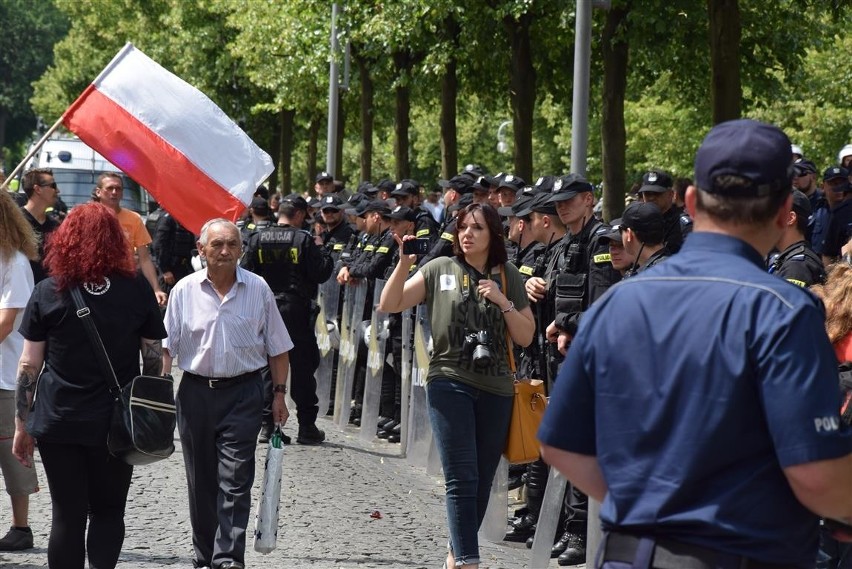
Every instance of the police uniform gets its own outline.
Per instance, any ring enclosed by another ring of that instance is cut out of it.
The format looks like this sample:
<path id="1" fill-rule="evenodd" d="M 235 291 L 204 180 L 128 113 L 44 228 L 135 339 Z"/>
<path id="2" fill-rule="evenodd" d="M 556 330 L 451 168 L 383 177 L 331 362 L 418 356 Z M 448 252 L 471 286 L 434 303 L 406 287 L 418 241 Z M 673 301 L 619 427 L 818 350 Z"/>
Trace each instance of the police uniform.
<path id="1" fill-rule="evenodd" d="M 181 225 L 168 213 L 164 212 L 159 218 L 157 222 L 152 245 L 152 254 L 157 267 L 161 274 L 171 272 L 174 276 L 176 282 L 192 272 L 191 261 L 193 253 L 196 249 L 196 241 L 195 236 Z"/>
<path id="2" fill-rule="evenodd" d="M 664 240 L 666 252 L 670 255 L 675 255 L 681 248 L 687 235 L 691 232 L 693 223 L 689 215 L 676 206 L 673 206 L 663 213 L 663 218 L 665 229 L 665 236 Z"/>
<path id="3" fill-rule="evenodd" d="M 705 231 L 692 234 L 680 252 L 648 273 L 623 281 L 590 308 L 572 342 L 538 434 L 545 445 L 594 459 L 608 488 L 599 515 L 607 536 L 598 559 L 604 569 L 666 567 L 814 567 L 818 544 L 818 519 L 796 497 L 783 468 L 848 456 L 852 450 L 851 431 L 839 429 L 837 384 L 826 379 L 837 376 L 836 358 L 824 331 L 824 315 L 817 298 L 766 273 L 762 255 L 749 243 L 732 235 Z M 778 128 L 740 119 L 715 126 L 702 144 L 694 161 L 698 187 L 711 192 L 741 192 L 744 198 L 764 190 L 789 193 L 790 141 Z M 734 189 L 714 187 L 717 176 L 740 172 L 751 185 Z"/>
<path id="4" fill-rule="evenodd" d="M 806 287 L 825 282 L 826 274 L 821 258 L 816 254 L 806 241 L 802 240 L 791 245 L 781 252 L 773 259 L 768 268 L 768 273 L 776 275 L 800 287 Z"/>
<path id="5" fill-rule="evenodd" d="M 325 282 L 331 275 L 333 263 L 328 251 L 316 245 L 313 236 L 308 232 L 283 223 L 257 230 L 251 234 L 241 264 L 245 268 L 262 276 L 275 294 L 277 305 L 294 344 L 294 357 L 290 358 L 291 395 L 296 404 L 300 434 L 307 429 L 314 428 L 318 412 L 318 401 L 314 374 L 319 364 L 319 354 L 314 327 L 316 314 L 315 305 L 319 284 Z"/>
<path id="6" fill-rule="evenodd" d="M 838 204 L 832 209 L 823 250 L 823 255 L 832 258 L 837 258 L 841 256 L 841 249 L 852 237 L 852 200 L 847 192 L 842 202 Z"/>

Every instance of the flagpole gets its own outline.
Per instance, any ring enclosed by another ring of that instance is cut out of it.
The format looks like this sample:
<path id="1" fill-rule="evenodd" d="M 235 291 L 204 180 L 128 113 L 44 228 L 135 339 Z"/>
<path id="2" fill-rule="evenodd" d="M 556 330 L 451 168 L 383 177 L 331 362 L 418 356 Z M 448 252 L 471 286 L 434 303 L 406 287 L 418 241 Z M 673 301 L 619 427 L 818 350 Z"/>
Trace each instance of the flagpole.
<path id="1" fill-rule="evenodd" d="M 63 117 L 60 117 L 32 148 L 12 172 L 0 186 L 2 190 L 8 189 L 9 182 L 14 179 L 19 172 L 23 169 L 25 165 L 40 149 L 49 137 L 59 128 L 62 123 Z"/>

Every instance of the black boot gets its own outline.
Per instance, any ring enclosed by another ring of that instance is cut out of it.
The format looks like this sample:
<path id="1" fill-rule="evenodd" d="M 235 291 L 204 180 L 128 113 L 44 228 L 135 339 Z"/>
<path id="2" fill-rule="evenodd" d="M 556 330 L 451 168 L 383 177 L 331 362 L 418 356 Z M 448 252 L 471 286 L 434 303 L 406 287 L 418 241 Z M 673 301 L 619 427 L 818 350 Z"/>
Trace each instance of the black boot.
<path id="1" fill-rule="evenodd" d="M 548 467 L 543 461 L 538 460 L 530 464 L 528 469 L 527 492 L 527 513 L 522 517 L 513 521 L 509 530 L 504 537 L 504 541 L 519 542 L 524 542 L 535 533 L 536 526 L 541 508 L 548 476 Z"/>
<path id="2" fill-rule="evenodd" d="M 586 524 L 585 520 L 574 520 L 566 524 L 566 531 L 560 539 L 560 543 L 564 543 L 564 549 L 558 556 L 558 565 L 563 566 L 569 566 L 583 564 L 586 560 Z"/>

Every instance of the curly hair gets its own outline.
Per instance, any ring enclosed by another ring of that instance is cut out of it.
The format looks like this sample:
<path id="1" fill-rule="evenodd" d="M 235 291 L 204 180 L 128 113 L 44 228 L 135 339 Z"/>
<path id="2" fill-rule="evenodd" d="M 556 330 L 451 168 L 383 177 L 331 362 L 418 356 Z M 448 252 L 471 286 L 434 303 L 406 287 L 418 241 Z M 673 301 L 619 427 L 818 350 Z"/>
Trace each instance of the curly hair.
<path id="1" fill-rule="evenodd" d="M 4 190 L 0 190 L 0 259 L 7 262 L 15 252 L 20 251 L 30 260 L 38 260 L 38 241 L 34 231 L 9 193 Z"/>
<path id="2" fill-rule="evenodd" d="M 56 281 L 57 289 L 61 291 L 83 283 L 100 283 L 109 275 L 133 276 L 136 271 L 130 247 L 115 213 L 102 204 L 96 203 L 88 203 L 74 207 L 63 222 L 48 241 L 45 262 L 48 272 Z"/>
<path id="3" fill-rule="evenodd" d="M 830 266 L 825 284 L 813 286 L 810 290 L 823 300 L 826 310 L 826 331 L 830 340 L 834 344 L 843 338 L 852 331 L 852 265 L 844 262 L 840 262 Z"/>

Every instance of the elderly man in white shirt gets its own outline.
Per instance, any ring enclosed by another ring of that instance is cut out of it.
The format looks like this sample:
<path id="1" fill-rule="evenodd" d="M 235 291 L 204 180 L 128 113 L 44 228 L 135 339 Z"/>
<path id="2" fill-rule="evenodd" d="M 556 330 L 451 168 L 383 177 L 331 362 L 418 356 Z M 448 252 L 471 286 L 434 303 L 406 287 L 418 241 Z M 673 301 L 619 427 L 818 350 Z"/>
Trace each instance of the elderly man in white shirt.
<path id="1" fill-rule="evenodd" d="M 276 305 L 272 291 L 262 278 L 238 267 L 242 241 L 238 228 L 227 219 L 213 219 L 203 226 L 197 246 L 207 268 L 180 280 L 172 291 L 165 319 L 168 337 L 163 343 L 164 373 L 170 373 L 173 360 L 184 372 L 177 396 L 178 424 L 186 468 L 196 567 L 212 567 L 216 569 L 243 569 L 247 527 L 251 506 L 251 492 L 255 471 L 256 434 L 260 428 L 264 400 L 260 369 L 269 364 L 273 385 L 273 419 L 278 424 L 285 423 L 289 415 L 284 399 L 289 365 L 288 352 L 293 345 Z"/>

